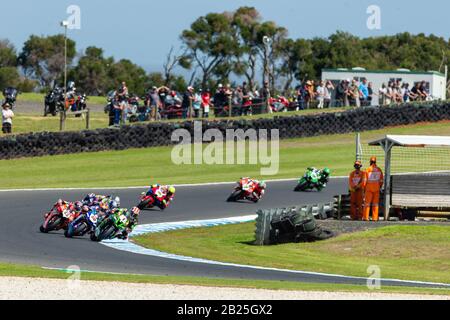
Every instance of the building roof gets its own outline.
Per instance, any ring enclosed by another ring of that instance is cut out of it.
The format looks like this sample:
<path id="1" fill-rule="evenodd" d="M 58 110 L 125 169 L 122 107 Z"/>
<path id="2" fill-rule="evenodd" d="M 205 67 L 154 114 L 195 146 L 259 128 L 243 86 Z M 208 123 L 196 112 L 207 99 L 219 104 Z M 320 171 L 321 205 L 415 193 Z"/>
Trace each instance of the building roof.
<path id="1" fill-rule="evenodd" d="M 445 77 L 445 74 L 435 71 L 417 71 L 395 70 L 364 70 L 356 68 L 357 69 L 350 69 L 341 68 L 337 69 L 322 69 L 322 72 L 326 72 L 347 73 L 355 73 L 376 74 L 400 74 L 421 75 L 436 75 L 440 76 Z"/>
<path id="2" fill-rule="evenodd" d="M 387 142 L 393 143 L 393 146 L 408 147 L 450 147 L 450 136 L 425 136 L 403 135 L 388 135 L 384 138 L 369 143 L 369 145 L 374 146 L 384 144 Z"/>

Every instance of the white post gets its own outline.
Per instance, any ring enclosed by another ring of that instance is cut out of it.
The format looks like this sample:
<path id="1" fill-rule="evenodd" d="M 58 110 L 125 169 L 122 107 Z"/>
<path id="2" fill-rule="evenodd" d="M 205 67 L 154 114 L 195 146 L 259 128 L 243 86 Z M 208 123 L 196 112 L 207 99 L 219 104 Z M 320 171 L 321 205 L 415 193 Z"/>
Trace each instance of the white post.
<path id="1" fill-rule="evenodd" d="M 384 197 L 384 203 L 385 207 L 384 212 L 384 217 L 385 221 L 388 221 L 390 216 L 391 191 L 391 165 L 392 143 L 388 142 L 385 142 L 387 143 L 383 146 L 385 151 L 385 181 L 384 186 L 385 190 Z"/>
<path id="2" fill-rule="evenodd" d="M 448 84 L 448 65 L 446 65 L 445 68 L 445 78 L 444 95 L 444 100 L 447 100 Z"/>

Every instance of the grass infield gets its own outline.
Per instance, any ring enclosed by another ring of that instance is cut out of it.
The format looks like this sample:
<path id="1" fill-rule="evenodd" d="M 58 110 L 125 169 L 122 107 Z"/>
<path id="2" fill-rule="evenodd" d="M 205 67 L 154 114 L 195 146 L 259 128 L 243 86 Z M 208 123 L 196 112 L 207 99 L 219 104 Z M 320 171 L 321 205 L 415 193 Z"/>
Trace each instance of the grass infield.
<path id="1" fill-rule="evenodd" d="M 240 224 L 206 228 L 198 228 L 158 233 L 136 237 L 133 241 L 145 247 L 165 252 L 186 256 L 230 263 L 284 269 L 315 272 L 363 277 L 369 276 L 367 272 L 369 266 L 379 266 L 382 278 L 443 283 L 450 283 L 450 226 L 388 226 L 367 231 L 344 234 L 329 240 L 313 243 L 287 244 L 272 246 L 253 246 L 255 223 Z"/>
<path id="2" fill-rule="evenodd" d="M 248 165 L 176 165 L 172 163 L 171 157 L 172 147 L 166 147 L 89 153 L 8 160 L 0 160 L 0 185 L 2 189 L 31 188 L 60 188 L 79 187 L 83 188 L 145 186 L 151 181 L 156 181 L 162 184 L 173 184 L 235 181 L 241 176 L 249 176 L 267 179 L 290 178 L 300 177 L 308 166 L 322 167 L 327 166 L 331 167 L 334 176 L 347 175 L 351 170 L 355 155 L 355 134 L 344 134 L 309 138 L 280 140 L 280 169 L 277 175 L 260 177 L 260 166 Z M 388 133 L 399 134 L 450 135 L 450 122 L 427 123 L 366 132 L 362 134 L 363 143 L 375 139 Z"/>

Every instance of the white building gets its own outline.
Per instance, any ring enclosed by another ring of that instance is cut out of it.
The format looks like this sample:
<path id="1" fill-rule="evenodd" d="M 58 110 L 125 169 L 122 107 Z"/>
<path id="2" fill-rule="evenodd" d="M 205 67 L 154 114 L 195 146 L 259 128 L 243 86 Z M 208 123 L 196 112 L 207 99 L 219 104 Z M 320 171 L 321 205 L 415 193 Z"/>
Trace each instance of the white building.
<path id="1" fill-rule="evenodd" d="M 352 79 L 359 81 L 366 79 L 373 84 L 373 91 L 377 95 L 383 83 L 387 85 L 389 81 L 395 81 L 399 80 L 403 83 L 409 83 L 410 89 L 418 82 L 425 81 L 433 99 L 446 99 L 446 82 L 445 75 L 436 71 L 420 72 L 416 72 L 405 69 L 399 69 L 395 71 L 369 71 L 363 68 L 343 69 L 322 69 L 322 80 L 331 80 L 336 87 L 341 80 Z M 372 102 L 372 105 L 378 105 L 379 101 L 378 96 L 375 95 Z"/>

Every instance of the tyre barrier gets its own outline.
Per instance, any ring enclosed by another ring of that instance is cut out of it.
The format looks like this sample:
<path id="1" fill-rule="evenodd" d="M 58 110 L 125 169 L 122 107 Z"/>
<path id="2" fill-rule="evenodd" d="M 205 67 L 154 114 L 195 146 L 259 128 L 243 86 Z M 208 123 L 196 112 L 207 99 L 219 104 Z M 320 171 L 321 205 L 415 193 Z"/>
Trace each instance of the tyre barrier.
<path id="1" fill-rule="evenodd" d="M 290 208 L 285 208 L 265 210 L 259 210 L 257 214 L 255 236 L 255 244 L 260 246 L 291 242 L 308 242 L 327 239 L 333 236 L 332 233 L 319 227 L 316 223 L 316 219 L 324 219 L 333 218 L 335 215 L 334 202 L 332 203 L 325 203 L 313 205 L 309 205 Z"/>
<path id="2" fill-rule="evenodd" d="M 246 120 L 230 120 L 202 121 L 202 130 L 217 129 L 225 136 L 227 129 L 257 130 L 264 129 L 269 130 L 269 140 L 271 129 L 279 129 L 279 137 L 283 139 L 309 137 L 322 135 L 339 134 L 381 129 L 390 126 L 407 125 L 422 122 L 435 122 L 445 120 L 450 120 L 450 104 L 446 102 L 436 102 L 431 104 L 417 105 L 408 105 L 385 107 L 365 107 L 342 112 L 324 113 L 315 115 L 277 116 L 271 119 L 265 118 Z M 151 123 L 144 125 L 125 126 L 118 129 L 102 129 L 73 132 L 47 132 L 0 137 L 0 159 L 9 159 L 27 157 L 37 157 L 41 156 L 128 149 L 133 148 L 143 148 L 172 145 L 179 142 L 172 141 L 172 133 L 178 129 L 186 129 L 194 136 L 194 123 L 190 121 L 179 123 Z"/>

